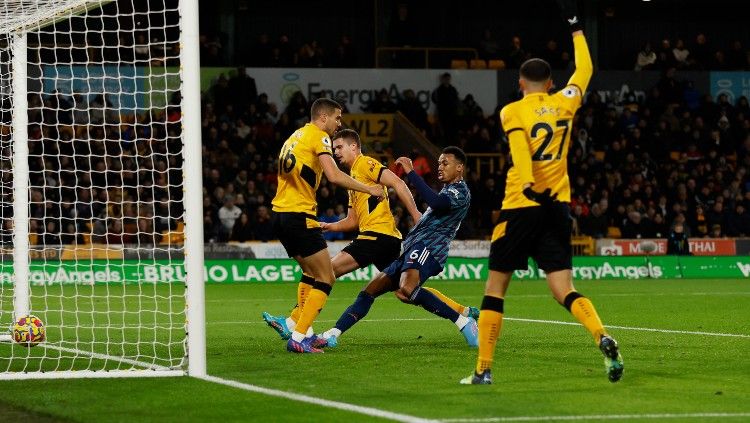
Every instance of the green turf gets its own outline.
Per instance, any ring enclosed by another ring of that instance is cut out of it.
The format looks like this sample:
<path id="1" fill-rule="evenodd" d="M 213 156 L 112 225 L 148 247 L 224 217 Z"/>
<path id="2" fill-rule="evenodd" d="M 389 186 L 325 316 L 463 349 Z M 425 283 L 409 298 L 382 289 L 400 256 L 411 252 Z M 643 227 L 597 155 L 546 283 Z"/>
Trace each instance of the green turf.
<path id="1" fill-rule="evenodd" d="M 574 322 L 572 317 L 552 300 L 544 282 L 514 282 L 506 299 L 506 319 L 496 355 L 493 386 L 460 386 L 456 382 L 472 370 L 477 351 L 468 348 L 454 326 L 412 306 L 404 305 L 389 295 L 377 301 L 369 317 L 341 337 L 340 346 L 320 355 L 296 355 L 285 352 L 283 341 L 260 320 L 261 310 L 281 315 L 295 302 L 295 284 L 207 285 L 208 372 L 212 375 L 255 385 L 430 419 L 475 419 L 519 416 L 642 415 L 645 421 L 649 414 L 718 413 L 750 413 L 750 365 L 745 357 L 750 348 L 750 286 L 746 280 L 578 281 L 577 288 L 592 299 L 606 325 L 616 326 L 746 335 L 737 337 L 613 328 L 625 359 L 624 380 L 614 385 L 606 380 L 602 357 L 587 332 L 580 326 L 513 320 L 522 319 Z M 0 421 L 43 421 L 47 422 L 322 421 L 372 421 L 368 416 L 253 393 L 189 378 L 147 379 L 19 381 L 0 382 Z M 317 332 L 329 328 L 361 287 L 354 282 L 337 285 L 316 326 Z M 430 284 L 460 301 L 479 304 L 484 283 L 440 282 Z M 0 348 L 0 359 L 9 350 Z M 733 420 L 750 419 L 750 414 Z M 711 421 L 705 417 L 690 420 Z"/>

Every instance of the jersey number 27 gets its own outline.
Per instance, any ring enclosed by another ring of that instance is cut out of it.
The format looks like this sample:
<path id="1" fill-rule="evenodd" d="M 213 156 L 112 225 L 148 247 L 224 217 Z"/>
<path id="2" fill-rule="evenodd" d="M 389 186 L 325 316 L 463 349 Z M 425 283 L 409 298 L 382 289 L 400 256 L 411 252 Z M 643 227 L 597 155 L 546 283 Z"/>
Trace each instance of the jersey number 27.
<path id="1" fill-rule="evenodd" d="M 561 127 L 565 129 L 561 138 L 559 147 L 556 154 L 545 152 L 554 138 L 554 130 L 551 125 L 545 122 L 537 122 L 532 128 L 530 134 L 532 138 L 537 138 L 539 131 L 545 131 L 545 137 L 542 143 L 536 151 L 532 155 L 532 161 L 541 161 L 558 160 L 561 158 L 565 142 L 569 128 L 569 120 L 558 120 L 556 123 L 556 127 Z"/>

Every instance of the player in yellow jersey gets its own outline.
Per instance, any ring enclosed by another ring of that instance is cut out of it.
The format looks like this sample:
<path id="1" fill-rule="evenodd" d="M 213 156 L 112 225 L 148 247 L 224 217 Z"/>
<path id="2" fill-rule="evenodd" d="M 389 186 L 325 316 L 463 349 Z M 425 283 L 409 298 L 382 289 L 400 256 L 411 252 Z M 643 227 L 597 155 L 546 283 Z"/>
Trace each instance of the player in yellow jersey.
<path id="1" fill-rule="evenodd" d="M 530 59 L 521 65 L 519 84 L 524 96 L 521 100 L 506 105 L 500 112 L 501 123 L 510 143 L 512 166 L 508 172 L 506 188 L 499 221 L 493 232 L 489 261 L 489 273 L 479 319 L 479 349 L 476 367 L 472 375 L 460 380 L 462 384 L 492 384 L 491 369 L 495 346 L 502 327 L 504 299 L 513 271 L 526 268 L 531 256 L 545 273 L 548 285 L 555 299 L 575 316 L 591 334 L 605 358 L 605 365 L 609 380 L 615 382 L 622 378 L 623 362 L 616 341 L 608 335 L 591 301 L 576 291 L 572 282 L 571 220 L 569 207 L 570 187 L 567 171 L 567 160 L 573 116 L 582 103 L 583 97 L 593 72 L 591 59 L 575 6 L 575 0 L 558 0 L 563 15 L 571 27 L 575 56 L 576 70 L 563 90 L 551 95 L 547 93 L 552 86 L 550 65 L 541 59 Z"/>
<path id="2" fill-rule="evenodd" d="M 311 122 L 294 132 L 284 144 L 279 154 L 277 191 L 272 203 L 274 214 L 273 226 L 274 232 L 290 256 L 298 262 L 303 272 L 303 280 L 309 283 L 299 283 L 298 295 L 301 311 L 297 325 L 287 344 L 287 350 L 293 352 L 322 352 L 314 346 L 315 337 L 307 336 L 308 330 L 324 305 L 335 281 L 327 246 L 322 234 L 322 230 L 317 221 L 317 211 L 316 192 L 323 173 L 330 182 L 345 188 L 366 193 L 379 200 L 384 198 L 383 186 L 364 184 L 353 179 L 338 169 L 333 157 L 331 137 L 341 125 L 342 107 L 333 100 L 322 98 L 315 101 L 311 108 Z M 306 298 L 303 303 L 299 298 Z"/>
<path id="3" fill-rule="evenodd" d="M 386 192 L 384 190 L 385 199 L 380 201 L 365 193 L 349 190 L 349 210 L 345 219 L 334 223 L 321 223 L 322 231 L 359 231 L 357 238 L 332 258 L 331 262 L 335 276 L 338 277 L 373 264 L 381 271 L 400 256 L 402 235 L 397 229 Z M 368 185 L 391 187 L 414 221 L 418 222 L 421 217 L 411 193 L 405 182 L 375 159 L 362 154 L 359 133 L 350 129 L 342 129 L 333 136 L 333 147 L 334 155 L 339 162 L 350 170 L 351 177 Z M 273 316 L 265 311 L 262 317 L 283 339 L 287 339 L 296 327 L 300 311 L 299 301 L 289 317 Z M 457 312 L 467 317 L 477 319 L 479 312 L 477 308 L 464 306 L 433 288 L 426 288 Z M 316 346 L 335 346 L 335 337 L 333 342 L 317 343 Z M 304 303 L 304 297 L 300 302 Z"/>

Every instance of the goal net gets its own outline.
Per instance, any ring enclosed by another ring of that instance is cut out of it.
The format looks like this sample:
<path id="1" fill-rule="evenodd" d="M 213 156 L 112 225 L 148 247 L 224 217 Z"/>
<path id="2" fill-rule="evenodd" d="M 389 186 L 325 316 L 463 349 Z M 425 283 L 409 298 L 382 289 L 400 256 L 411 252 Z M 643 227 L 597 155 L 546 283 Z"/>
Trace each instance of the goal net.
<path id="1" fill-rule="evenodd" d="M 0 378 L 59 377 L 161 376 L 205 373 L 203 302 L 199 72 L 197 22 L 197 1 L 157 0 L 86 1 L 82 0 L 3 0 L 0 6 L 0 339 Z M 29 327 L 14 323 L 28 314 L 38 317 L 44 325 L 44 340 L 35 346 L 17 340 Z"/>

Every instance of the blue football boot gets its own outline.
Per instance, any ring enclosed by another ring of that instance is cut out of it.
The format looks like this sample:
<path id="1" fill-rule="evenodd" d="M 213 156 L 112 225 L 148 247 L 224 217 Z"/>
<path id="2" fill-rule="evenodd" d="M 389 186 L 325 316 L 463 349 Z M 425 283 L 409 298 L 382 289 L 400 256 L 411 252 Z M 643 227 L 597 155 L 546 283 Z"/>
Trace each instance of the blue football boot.
<path id="1" fill-rule="evenodd" d="M 478 347 L 478 326 L 476 320 L 472 318 L 469 318 L 469 322 L 461 329 L 461 333 L 462 333 L 467 343 L 471 347 Z"/>
<path id="2" fill-rule="evenodd" d="M 262 315 L 263 319 L 270 327 L 276 331 L 283 340 L 288 340 L 291 336 L 292 331 L 287 327 L 286 321 L 286 317 L 279 317 L 273 316 L 266 312 L 263 312 Z"/>

